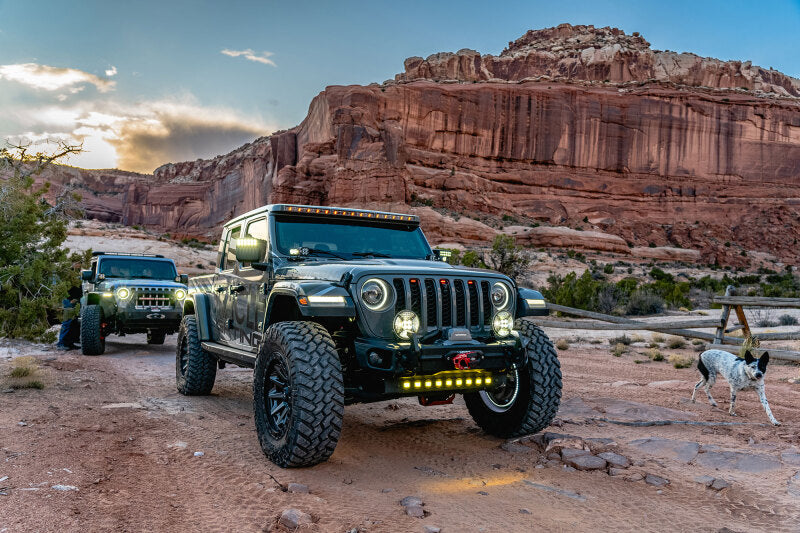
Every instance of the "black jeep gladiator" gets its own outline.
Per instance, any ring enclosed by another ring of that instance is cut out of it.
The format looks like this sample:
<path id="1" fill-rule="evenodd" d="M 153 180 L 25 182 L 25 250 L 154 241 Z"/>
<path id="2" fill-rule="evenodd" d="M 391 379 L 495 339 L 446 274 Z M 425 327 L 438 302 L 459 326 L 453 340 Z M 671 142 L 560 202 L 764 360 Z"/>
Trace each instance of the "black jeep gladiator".
<path id="1" fill-rule="evenodd" d="M 462 394 L 475 423 L 492 435 L 507 437 L 537 432 L 547 426 L 556 414 L 561 394 L 561 370 L 553 344 L 537 325 L 521 318 L 548 314 L 542 294 L 517 286 L 510 278 L 492 271 L 455 267 L 441 261 L 439 250 L 432 250 L 423 234 L 417 216 L 343 208 L 284 205 L 268 205 L 231 220 L 223 229 L 216 273 L 191 279 L 177 344 L 176 373 L 178 391 L 189 396 L 211 393 L 217 370 L 228 364 L 254 368 L 254 409 L 256 429 L 264 453 L 281 467 L 312 465 L 329 459 L 340 436 L 344 404 L 416 396 L 423 406 L 452 402 L 455 394 Z"/>

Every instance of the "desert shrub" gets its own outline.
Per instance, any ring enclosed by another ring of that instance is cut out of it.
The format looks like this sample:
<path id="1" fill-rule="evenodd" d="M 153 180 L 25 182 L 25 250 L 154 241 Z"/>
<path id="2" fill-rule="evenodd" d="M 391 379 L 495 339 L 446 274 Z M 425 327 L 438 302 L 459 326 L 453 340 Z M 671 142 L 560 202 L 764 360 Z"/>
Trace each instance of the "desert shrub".
<path id="1" fill-rule="evenodd" d="M 606 274 L 612 274 L 614 271 L 614 267 L 613 265 L 609 263 L 610 264 L 605 264 L 603 268 L 603 272 Z"/>
<path id="2" fill-rule="evenodd" d="M 775 312 L 773 309 L 765 308 L 754 308 L 749 311 L 751 315 L 751 322 L 755 324 L 758 327 L 774 327 L 778 325 L 778 322 L 775 318 Z"/>
<path id="3" fill-rule="evenodd" d="M 67 235 L 67 223 L 70 218 L 80 215 L 79 197 L 67 188 L 51 203 L 46 202 L 45 195 L 49 190 L 48 184 L 34 189 L 34 178 L 55 161 L 80 149 L 62 144 L 55 154 L 30 154 L 24 146 L 0 148 L 0 337 L 16 337 L 51 342 L 55 336 L 48 331 L 47 311 L 61 307 L 61 300 L 69 288 L 79 282 L 78 274 L 72 265 L 86 260 L 88 256 L 70 254 L 62 247 Z"/>
<path id="4" fill-rule="evenodd" d="M 563 351 L 568 350 L 570 346 L 568 341 L 566 340 L 568 339 L 560 338 L 555 344 L 558 349 Z"/>
<path id="5" fill-rule="evenodd" d="M 668 357 L 668 362 L 672 364 L 674 368 L 678 369 L 690 367 L 694 361 L 693 357 L 681 354 L 673 354 Z"/>
<path id="6" fill-rule="evenodd" d="M 631 338 L 632 343 L 642 343 L 646 341 L 644 337 L 642 335 L 638 334 L 634 334 Z"/>
<path id="7" fill-rule="evenodd" d="M 782 314 L 778 319 L 779 325 L 784 326 L 797 325 L 798 321 L 796 317 L 788 314 Z"/>
<path id="8" fill-rule="evenodd" d="M 705 341 L 699 339 L 695 339 L 691 341 L 694 346 L 698 346 L 706 344 L 705 343 Z"/>
<path id="9" fill-rule="evenodd" d="M 648 315 L 661 313 L 664 308 L 664 300 L 659 296 L 647 290 L 637 290 L 631 294 L 626 307 L 626 313 L 629 315 Z"/>
<path id="10" fill-rule="evenodd" d="M 656 343 L 662 343 L 665 341 L 665 337 L 663 334 L 659 333 L 653 333 L 651 336 L 651 340 Z"/>
<path id="11" fill-rule="evenodd" d="M 663 361 L 664 357 L 661 353 L 657 348 L 649 348 L 646 353 L 647 357 L 651 359 L 653 361 Z"/>
<path id="12" fill-rule="evenodd" d="M 12 366 L 3 383 L 3 387 L 9 386 L 12 389 L 24 389 L 28 388 L 37 389 L 43 389 L 44 386 L 42 373 L 35 358 L 28 356 L 13 358 Z"/>
<path id="13" fill-rule="evenodd" d="M 680 337 L 671 337 L 667 343 L 667 347 L 671 349 L 680 349 L 685 347 L 686 343 L 684 339 Z"/>
<path id="14" fill-rule="evenodd" d="M 622 344 L 626 346 L 630 345 L 632 343 L 632 339 L 626 335 L 624 333 L 623 335 L 609 339 L 609 344 L 614 345 L 618 344 Z"/>
<path id="15" fill-rule="evenodd" d="M 484 262 L 480 254 L 473 250 L 466 250 L 461 259 L 461 264 L 468 267 L 473 268 L 486 268 L 487 266 Z"/>
<path id="16" fill-rule="evenodd" d="M 488 259 L 487 263 L 494 269 L 514 279 L 520 277 L 526 270 L 530 264 L 530 260 L 525 253 L 523 248 L 517 245 L 513 237 L 508 235 L 496 235 L 492 247 L 488 254 Z"/>
<path id="17" fill-rule="evenodd" d="M 627 347 L 623 344 L 621 343 L 617 343 L 612 350 L 612 355 L 616 357 L 619 357 L 627 351 Z"/>

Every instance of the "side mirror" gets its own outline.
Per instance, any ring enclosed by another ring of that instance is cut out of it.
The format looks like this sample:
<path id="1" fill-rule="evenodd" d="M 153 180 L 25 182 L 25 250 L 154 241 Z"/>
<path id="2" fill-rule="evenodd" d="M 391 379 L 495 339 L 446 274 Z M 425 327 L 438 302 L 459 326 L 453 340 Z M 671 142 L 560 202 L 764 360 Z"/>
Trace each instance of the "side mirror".
<path id="1" fill-rule="evenodd" d="M 92 277 L 92 271 L 90 270 L 81 270 L 81 279 L 84 281 L 91 281 Z"/>
<path id="2" fill-rule="evenodd" d="M 187 274 L 181 274 L 177 277 L 176 281 L 183 284 L 188 284 L 188 279 L 189 279 Z"/>
<path id="3" fill-rule="evenodd" d="M 236 260 L 241 263 L 249 263 L 261 261 L 264 257 L 266 250 L 267 241 L 251 237 L 250 237 L 236 239 Z"/>

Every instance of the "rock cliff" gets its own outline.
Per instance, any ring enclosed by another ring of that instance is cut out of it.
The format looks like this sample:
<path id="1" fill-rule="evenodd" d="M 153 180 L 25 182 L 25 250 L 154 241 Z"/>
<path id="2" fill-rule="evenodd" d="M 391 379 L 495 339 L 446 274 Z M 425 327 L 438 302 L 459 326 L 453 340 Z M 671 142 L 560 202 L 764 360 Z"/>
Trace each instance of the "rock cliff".
<path id="1" fill-rule="evenodd" d="M 800 216 L 800 98 L 800 80 L 746 63 L 651 50 L 644 38 L 614 29 L 566 25 L 527 33 L 496 57 L 467 50 L 406 60 L 404 73 L 381 85 L 328 87 L 311 102 L 307 118 L 297 127 L 265 137 L 215 159 L 164 165 L 151 177 L 114 176 L 98 171 L 82 171 L 93 203 L 91 210 L 131 225 L 140 224 L 177 234 L 214 238 L 222 221 L 267 202 L 386 207 L 421 212 L 426 231 L 436 239 L 470 244 L 497 232 L 478 221 L 487 216 L 507 216 L 532 225 L 564 227 L 520 232 L 519 241 L 536 246 L 578 246 L 622 253 L 633 247 L 662 247 L 700 250 L 673 256 L 734 265 L 747 264 L 747 250 L 768 251 L 795 265 Z"/>

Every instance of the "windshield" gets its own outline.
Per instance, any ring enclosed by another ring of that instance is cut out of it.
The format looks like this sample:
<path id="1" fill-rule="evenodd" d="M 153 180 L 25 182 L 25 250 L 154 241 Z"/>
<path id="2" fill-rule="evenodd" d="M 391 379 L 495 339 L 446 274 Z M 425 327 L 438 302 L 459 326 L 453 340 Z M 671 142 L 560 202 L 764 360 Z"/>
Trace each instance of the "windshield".
<path id="1" fill-rule="evenodd" d="M 409 226 L 396 224 L 390 225 L 378 225 L 374 223 L 358 224 L 351 222 L 307 220 L 298 220 L 276 220 L 276 243 L 279 254 L 290 255 L 290 249 L 306 248 L 319 251 L 309 253 L 323 257 L 336 257 L 347 258 L 368 256 L 402 258 L 424 259 L 431 255 L 430 248 L 419 226 Z"/>
<path id="2" fill-rule="evenodd" d="M 177 274 L 173 263 L 169 261 L 163 261 L 143 259 L 113 258 L 104 258 L 100 260 L 99 269 L 99 273 L 104 274 L 106 278 L 150 279 L 167 280 L 174 280 Z"/>

